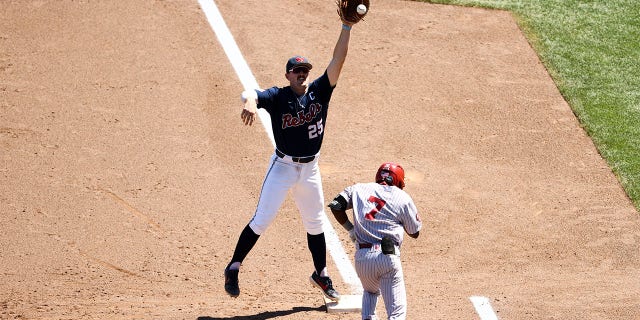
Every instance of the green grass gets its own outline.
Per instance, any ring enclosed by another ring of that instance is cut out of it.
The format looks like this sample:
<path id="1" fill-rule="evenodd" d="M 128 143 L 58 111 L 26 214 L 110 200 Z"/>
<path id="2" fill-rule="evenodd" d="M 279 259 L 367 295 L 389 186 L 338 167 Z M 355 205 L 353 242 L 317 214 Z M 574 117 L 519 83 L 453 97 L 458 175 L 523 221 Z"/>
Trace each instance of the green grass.
<path id="1" fill-rule="evenodd" d="M 511 11 L 564 97 L 573 110 L 581 124 L 613 171 L 637 209 L 640 210 L 640 1 L 635 0 L 468 0 L 420 0 L 425 2 L 501 9 Z"/>

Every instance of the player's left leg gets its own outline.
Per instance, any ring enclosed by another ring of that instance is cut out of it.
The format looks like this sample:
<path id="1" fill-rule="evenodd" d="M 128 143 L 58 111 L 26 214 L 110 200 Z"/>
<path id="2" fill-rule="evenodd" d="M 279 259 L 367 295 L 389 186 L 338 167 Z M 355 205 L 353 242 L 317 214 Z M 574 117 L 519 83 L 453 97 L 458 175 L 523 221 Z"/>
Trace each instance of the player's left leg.
<path id="1" fill-rule="evenodd" d="M 233 297 L 237 297 L 240 293 L 239 282 L 239 270 L 242 263 L 257 242 L 260 236 L 275 218 L 278 210 L 285 198 L 290 187 L 295 183 L 297 175 L 297 171 L 295 167 L 290 164 L 280 161 L 274 154 L 271 158 L 271 163 L 265 176 L 257 207 L 255 212 L 251 220 L 242 231 L 237 243 L 231 260 L 225 269 L 224 273 L 225 277 L 225 289 L 227 293 Z"/>
<path id="2" fill-rule="evenodd" d="M 325 214 L 323 189 L 321 175 L 317 159 L 305 165 L 302 165 L 298 182 L 293 186 L 291 190 L 293 198 L 300 212 L 305 230 L 312 235 L 316 235 L 324 232 L 323 225 Z"/>
<path id="3" fill-rule="evenodd" d="M 307 234 L 308 245 L 312 255 L 315 269 L 318 275 L 326 277 L 328 276 L 326 269 L 326 244 L 323 227 L 324 203 L 324 198 L 321 177 L 318 165 L 316 159 L 314 161 L 300 167 L 300 176 L 298 181 L 291 190 L 295 202 L 300 212 L 302 221 Z"/>
<path id="4" fill-rule="evenodd" d="M 291 190 L 295 202 L 300 212 L 303 224 L 307 233 L 307 237 L 308 247 L 311 253 L 315 270 L 310 279 L 315 286 L 321 289 L 327 298 L 335 301 L 339 300 L 340 296 L 338 292 L 334 289 L 326 267 L 326 242 L 323 228 L 324 200 L 321 177 L 317 159 L 309 163 L 300 166 L 300 174 L 298 182 Z"/>
<path id="5" fill-rule="evenodd" d="M 375 312 L 379 295 L 379 292 L 374 293 L 366 291 L 363 291 L 362 303 L 361 308 L 362 306 L 361 313 L 362 319 L 374 320 L 378 319 Z"/>
<path id="6" fill-rule="evenodd" d="M 362 319 L 377 319 L 376 314 L 376 310 L 378 299 L 380 295 L 380 273 L 385 271 L 385 267 L 380 261 L 384 259 L 384 255 L 379 251 L 375 251 L 368 249 L 358 249 L 355 254 L 355 269 L 364 290 L 362 299 L 361 312 Z"/>

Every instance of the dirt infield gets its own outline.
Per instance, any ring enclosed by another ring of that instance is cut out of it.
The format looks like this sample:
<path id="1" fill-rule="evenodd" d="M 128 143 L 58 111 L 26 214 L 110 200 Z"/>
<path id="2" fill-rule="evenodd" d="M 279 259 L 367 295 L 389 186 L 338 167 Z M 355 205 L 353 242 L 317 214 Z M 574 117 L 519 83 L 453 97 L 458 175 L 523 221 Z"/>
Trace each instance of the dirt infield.
<path id="1" fill-rule="evenodd" d="M 307 284 L 312 265 L 300 219 L 292 201 L 286 201 L 278 217 L 245 261 L 240 277 L 242 296 L 232 300 L 223 291 L 223 272 L 239 234 L 253 213 L 272 147 L 261 125 L 244 128 L 239 117 L 241 85 L 196 0 L 98 1 L 83 0 L 37 1 L 5 0 L 0 5 L 0 265 L 0 319 L 360 319 L 358 314 L 327 314 L 320 295 Z M 367 19 L 353 28 L 349 55 L 332 100 L 320 164 L 327 201 L 349 183 L 372 180 L 379 163 L 397 160 L 407 169 L 407 191 L 413 196 L 425 223 L 420 239 L 406 239 L 402 255 L 409 299 L 409 319 L 478 319 L 469 297 L 487 296 L 500 319 L 640 319 L 640 220 L 634 207 L 580 125 L 508 12 L 390 0 L 373 2 Z M 312 59 L 315 77 L 326 67 L 341 26 L 331 1 L 267 0 L 217 0 L 217 4 L 260 86 L 285 85 L 284 65 L 288 57 L 299 53 Z M 333 263 L 328 265 L 338 291 L 345 288 Z M 350 255 L 347 234 L 336 228 Z"/>

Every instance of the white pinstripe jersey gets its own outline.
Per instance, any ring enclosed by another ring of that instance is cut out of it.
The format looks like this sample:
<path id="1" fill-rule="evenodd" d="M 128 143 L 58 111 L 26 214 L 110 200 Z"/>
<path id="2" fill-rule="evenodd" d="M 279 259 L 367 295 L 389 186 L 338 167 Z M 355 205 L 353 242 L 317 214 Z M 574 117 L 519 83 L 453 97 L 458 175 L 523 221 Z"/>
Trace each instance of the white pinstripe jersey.
<path id="1" fill-rule="evenodd" d="M 422 226 L 416 207 L 411 197 L 404 191 L 394 186 L 389 186 L 373 182 L 371 183 L 359 183 L 346 188 L 339 194 L 347 200 L 347 209 L 353 209 L 353 215 L 354 225 L 357 242 L 379 243 L 385 234 L 389 236 L 401 247 L 405 231 L 410 234 L 418 232 Z"/>

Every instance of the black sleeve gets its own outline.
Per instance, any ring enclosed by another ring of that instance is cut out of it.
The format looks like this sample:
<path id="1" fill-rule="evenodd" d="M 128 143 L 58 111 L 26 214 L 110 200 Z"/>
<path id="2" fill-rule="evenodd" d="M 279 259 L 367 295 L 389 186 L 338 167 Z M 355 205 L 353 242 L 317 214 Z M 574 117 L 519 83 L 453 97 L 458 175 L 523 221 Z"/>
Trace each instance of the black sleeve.
<path id="1" fill-rule="evenodd" d="M 334 198 L 334 200 L 329 203 L 328 207 L 334 210 L 342 211 L 346 211 L 347 207 L 347 202 L 345 198 L 341 195 L 339 195 Z"/>

